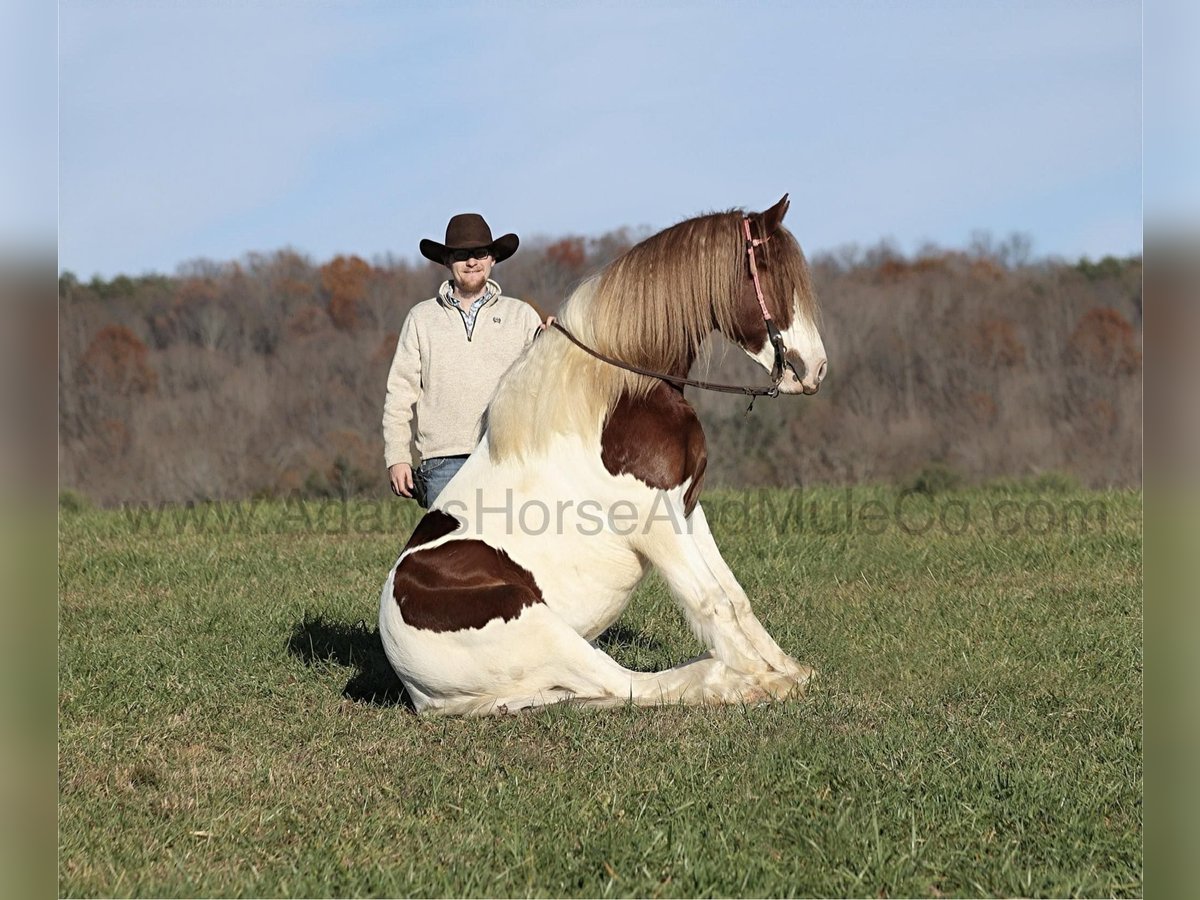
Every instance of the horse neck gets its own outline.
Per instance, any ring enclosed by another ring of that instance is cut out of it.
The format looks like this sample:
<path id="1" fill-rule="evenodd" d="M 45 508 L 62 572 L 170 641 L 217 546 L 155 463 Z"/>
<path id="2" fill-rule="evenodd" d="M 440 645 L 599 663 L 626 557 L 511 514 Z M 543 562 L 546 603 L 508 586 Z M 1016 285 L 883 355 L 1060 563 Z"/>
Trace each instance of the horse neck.
<path id="1" fill-rule="evenodd" d="M 697 353 L 685 335 L 680 335 L 678 339 L 681 350 L 677 359 L 669 361 L 660 360 L 647 367 L 660 374 L 678 378 L 686 378 L 697 358 Z M 711 330 L 705 338 L 711 337 Z"/>

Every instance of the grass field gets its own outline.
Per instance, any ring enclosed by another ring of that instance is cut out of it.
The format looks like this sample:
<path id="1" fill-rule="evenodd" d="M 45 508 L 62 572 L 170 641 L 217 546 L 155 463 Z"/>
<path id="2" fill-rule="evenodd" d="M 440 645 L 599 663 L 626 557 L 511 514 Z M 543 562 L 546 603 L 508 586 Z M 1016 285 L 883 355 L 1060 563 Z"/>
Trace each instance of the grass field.
<path id="1" fill-rule="evenodd" d="M 821 671 L 806 699 L 761 707 L 581 710 L 564 706 L 509 719 L 418 719 L 407 707 L 377 644 L 378 589 L 415 519 L 411 503 L 245 504 L 169 510 L 63 512 L 60 534 L 60 892 L 70 896 L 272 896 L 1137 895 L 1141 893 L 1141 495 L 1133 492 L 1086 493 L 1044 484 L 905 495 L 884 487 L 705 496 L 705 505 L 719 543 L 767 627 L 787 650 Z M 659 580 L 650 578 L 603 643 L 620 662 L 639 668 L 664 668 L 699 650 Z"/>

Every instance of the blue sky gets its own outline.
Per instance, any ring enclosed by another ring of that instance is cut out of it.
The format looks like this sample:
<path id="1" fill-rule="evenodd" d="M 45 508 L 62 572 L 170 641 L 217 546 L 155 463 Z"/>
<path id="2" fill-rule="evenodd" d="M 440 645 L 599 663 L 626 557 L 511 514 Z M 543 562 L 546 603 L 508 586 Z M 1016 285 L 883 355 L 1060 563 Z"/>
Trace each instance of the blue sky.
<path id="1" fill-rule="evenodd" d="M 1141 7 L 1133 2 L 1001 3 L 586 2 L 582 3 L 168 2 L 63 1 L 59 11 L 59 266 L 82 276 L 167 272 L 195 257 L 225 260 L 289 245 L 322 261 L 338 253 L 416 257 L 420 237 L 440 238 L 452 212 L 480 210 L 498 233 L 595 235 L 624 225 L 661 228 L 697 213 L 736 206 L 763 208 L 790 191 L 789 226 L 810 252 L 891 238 L 909 252 L 925 241 L 964 247 L 974 229 L 1030 234 L 1037 255 L 1128 254 L 1142 249 Z"/>

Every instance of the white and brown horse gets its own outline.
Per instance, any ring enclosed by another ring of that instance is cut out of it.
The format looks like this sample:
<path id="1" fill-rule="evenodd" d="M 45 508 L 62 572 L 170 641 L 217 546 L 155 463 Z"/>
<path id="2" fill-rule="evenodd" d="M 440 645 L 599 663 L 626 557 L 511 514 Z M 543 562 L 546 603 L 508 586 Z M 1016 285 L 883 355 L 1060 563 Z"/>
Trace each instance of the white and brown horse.
<path id="1" fill-rule="evenodd" d="M 757 702 L 802 691 L 813 671 L 790 657 L 764 629 L 712 538 L 699 499 L 707 456 L 703 427 L 677 384 L 603 362 L 554 329 L 545 331 L 516 361 L 496 390 L 479 445 L 416 528 L 383 586 L 379 627 L 385 652 L 418 711 L 464 714 L 503 713 L 565 701 L 588 705 Z M 678 379 L 686 376 L 704 340 L 717 329 L 775 374 L 781 393 L 815 393 L 826 370 L 808 268 L 799 246 L 782 224 L 787 197 L 763 213 L 726 212 L 690 219 L 644 240 L 574 292 L 562 309 L 560 321 L 579 342 L 611 359 Z M 618 618 L 650 565 L 658 568 L 707 653 L 663 672 L 645 673 L 624 669 L 593 643 Z M 778 360 L 765 314 L 782 337 Z"/>

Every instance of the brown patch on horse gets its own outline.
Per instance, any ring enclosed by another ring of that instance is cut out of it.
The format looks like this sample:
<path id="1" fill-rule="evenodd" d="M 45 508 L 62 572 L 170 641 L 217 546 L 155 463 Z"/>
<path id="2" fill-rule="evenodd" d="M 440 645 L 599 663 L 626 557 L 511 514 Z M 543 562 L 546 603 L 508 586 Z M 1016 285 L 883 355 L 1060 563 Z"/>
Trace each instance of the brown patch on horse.
<path id="1" fill-rule="evenodd" d="M 734 311 L 730 338 L 753 354 L 759 353 L 768 340 L 766 323 L 762 315 L 752 281 L 747 277 L 747 282 L 741 288 L 741 298 Z M 768 300 L 768 310 L 773 306 Z"/>
<path id="2" fill-rule="evenodd" d="M 626 394 L 621 396 L 608 417 L 601 437 L 602 459 L 607 470 L 614 475 L 629 474 L 653 488 L 668 490 L 677 487 L 690 478 L 691 482 L 684 498 L 686 515 L 690 516 L 698 500 L 707 460 L 706 442 L 703 429 L 693 409 L 679 390 L 661 382 L 644 398 L 634 399 Z"/>
<path id="3" fill-rule="evenodd" d="M 454 532 L 460 527 L 460 522 L 452 516 L 440 510 L 431 510 L 425 514 L 404 547 L 402 552 L 426 545 Z"/>
<path id="4" fill-rule="evenodd" d="M 504 552 L 475 539 L 451 541 L 431 549 L 418 549 L 401 561 L 395 573 L 393 595 L 400 608 L 403 620 L 411 627 L 439 632 L 481 628 L 494 619 L 511 620 L 519 616 L 524 608 L 544 602 L 540 589 L 531 573 L 516 563 Z"/>

